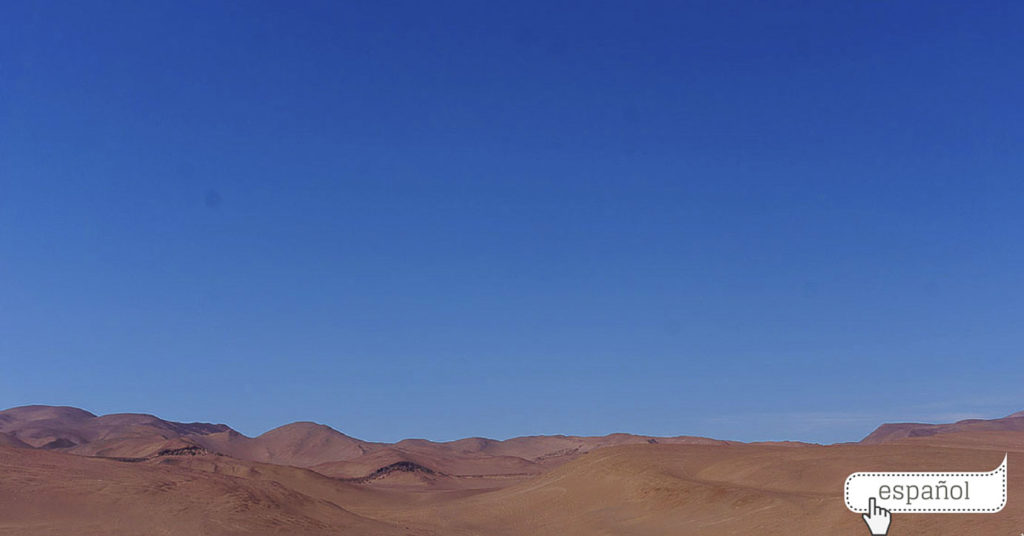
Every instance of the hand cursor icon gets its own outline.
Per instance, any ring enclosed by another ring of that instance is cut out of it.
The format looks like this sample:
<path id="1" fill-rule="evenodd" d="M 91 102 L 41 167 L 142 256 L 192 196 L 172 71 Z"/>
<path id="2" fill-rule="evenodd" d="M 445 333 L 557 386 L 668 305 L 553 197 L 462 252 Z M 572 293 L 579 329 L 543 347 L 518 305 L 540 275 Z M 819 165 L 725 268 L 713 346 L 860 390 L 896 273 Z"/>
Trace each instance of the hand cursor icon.
<path id="1" fill-rule="evenodd" d="M 873 496 L 869 501 L 868 511 L 861 516 L 870 529 L 872 536 L 886 536 L 891 522 L 891 513 L 887 510 L 881 507 L 876 506 L 876 501 Z"/>

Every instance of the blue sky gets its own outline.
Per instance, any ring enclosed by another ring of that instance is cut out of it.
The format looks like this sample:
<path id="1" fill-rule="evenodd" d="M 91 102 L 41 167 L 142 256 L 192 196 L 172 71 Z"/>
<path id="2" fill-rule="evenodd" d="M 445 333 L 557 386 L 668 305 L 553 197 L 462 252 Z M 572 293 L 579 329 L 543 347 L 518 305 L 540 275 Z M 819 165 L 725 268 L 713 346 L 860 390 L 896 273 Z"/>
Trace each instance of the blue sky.
<path id="1" fill-rule="evenodd" d="M 1024 136 L 1023 5 L 1015 3 L 592 2 L 508 2 L 184 2 L 6 3 L 0 10 L 0 407 L 37 403 L 75 405 L 98 413 L 147 411 L 169 419 L 225 422 L 251 435 L 293 420 L 315 420 L 369 440 L 627 432 L 665 435 L 694 434 L 736 439 L 857 440 L 883 421 L 996 417 L 1022 409 L 1024 289 Z"/>

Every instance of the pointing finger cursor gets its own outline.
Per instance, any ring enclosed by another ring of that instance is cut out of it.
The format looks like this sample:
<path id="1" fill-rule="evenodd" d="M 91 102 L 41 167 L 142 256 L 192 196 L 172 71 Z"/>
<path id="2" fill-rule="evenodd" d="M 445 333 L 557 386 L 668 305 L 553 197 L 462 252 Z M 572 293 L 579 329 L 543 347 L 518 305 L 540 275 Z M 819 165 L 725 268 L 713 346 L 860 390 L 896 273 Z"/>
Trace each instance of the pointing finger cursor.
<path id="1" fill-rule="evenodd" d="M 868 526 L 872 536 L 886 536 L 891 522 L 891 514 L 887 509 L 877 506 L 875 497 L 870 497 L 867 513 L 863 514 L 862 517 Z"/>

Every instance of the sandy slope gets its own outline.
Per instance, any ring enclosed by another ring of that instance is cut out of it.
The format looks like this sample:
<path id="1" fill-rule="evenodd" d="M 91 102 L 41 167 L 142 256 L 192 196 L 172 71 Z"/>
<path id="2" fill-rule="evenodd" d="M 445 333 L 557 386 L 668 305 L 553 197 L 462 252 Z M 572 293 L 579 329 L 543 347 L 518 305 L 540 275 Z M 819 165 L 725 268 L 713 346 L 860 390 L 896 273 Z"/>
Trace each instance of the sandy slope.
<path id="1" fill-rule="evenodd" d="M 858 516 L 847 511 L 841 497 L 842 482 L 850 472 L 868 470 L 989 470 L 1000 462 L 1003 452 L 989 449 L 935 447 L 921 444 L 811 446 L 793 447 L 767 445 L 667 445 L 647 444 L 600 448 L 544 474 L 498 490 L 428 491 L 418 488 L 379 489 L 334 479 L 300 468 L 250 462 L 217 455 L 163 456 L 145 462 L 129 463 L 28 449 L 0 448 L 0 534 L 418 534 L 457 535 L 610 534 L 633 535 L 690 534 L 860 534 L 865 531 Z M 1010 502 L 1003 513 L 991 515 L 898 515 L 891 535 L 1015 534 L 1024 518 L 1024 500 L 1024 479 L 1010 469 Z M 1024 442 L 1010 452 L 1010 468 L 1024 464 Z"/>
<path id="2" fill-rule="evenodd" d="M 444 534 L 548 535 L 599 534 L 646 535 L 675 534 L 866 534 L 860 518 L 845 509 L 840 491 L 848 473 L 866 470 L 991 470 L 1002 460 L 1002 452 L 913 446 L 809 446 L 801 448 L 755 445 L 703 446 L 641 445 L 599 449 L 544 475 L 504 489 L 439 505 L 389 512 L 385 515 L 422 528 L 440 528 Z M 1024 501 L 1012 502 L 1003 513 L 993 515 L 939 516 L 898 516 L 893 534 L 1016 534 L 1024 517 Z M 1024 494 L 1024 479 L 1018 477 L 1011 480 L 1010 496 Z M 1010 455 L 1010 466 L 1024 461 L 1020 450 Z M 381 511 L 364 511 L 380 517 Z"/>
<path id="3" fill-rule="evenodd" d="M 321 497 L 308 495 L 272 480 L 245 475 L 195 470 L 185 466 L 124 462 L 41 451 L 0 447 L 0 534 L 79 534 L 83 535 L 188 534 L 336 534 L 340 531 L 359 534 L 409 534 L 395 526 L 361 517 Z"/>
<path id="4" fill-rule="evenodd" d="M 504 441 L 473 439 L 444 443 L 410 440 L 391 445 L 365 443 L 318 424 L 300 423 L 280 428 L 264 440 L 197 426 L 210 433 L 179 432 L 181 423 L 164 424 L 134 415 L 106 419 L 66 408 L 0 412 L 0 514 L 0 535 L 145 534 L 192 535 L 270 534 L 563 535 L 701 535 L 868 534 L 859 516 L 846 510 L 841 493 L 846 475 L 858 471 L 990 471 L 1009 453 L 1009 502 L 1003 513 L 988 515 L 897 515 L 890 536 L 916 535 L 1019 534 L 1024 528 L 1024 472 L 1024 432 L 1016 431 L 1014 421 L 944 427 L 938 433 L 894 438 L 886 442 L 823 446 L 800 444 L 745 444 L 693 438 L 638 440 L 636 436 L 616 435 L 599 438 L 548 436 Z M 186 445 L 133 461 L 78 456 L 70 452 L 98 441 L 117 452 L 156 433 L 166 445 Z M 264 457 L 308 464 L 329 456 L 350 458 L 311 465 L 312 469 L 253 461 L 219 454 L 193 443 L 211 437 L 210 445 L 244 457 Z M 21 434 L 41 446 L 74 433 L 85 442 L 71 448 L 33 448 Z M 374 476 L 370 478 L 331 478 L 331 473 Z M 98 421 L 106 436 L 83 424 Z"/>

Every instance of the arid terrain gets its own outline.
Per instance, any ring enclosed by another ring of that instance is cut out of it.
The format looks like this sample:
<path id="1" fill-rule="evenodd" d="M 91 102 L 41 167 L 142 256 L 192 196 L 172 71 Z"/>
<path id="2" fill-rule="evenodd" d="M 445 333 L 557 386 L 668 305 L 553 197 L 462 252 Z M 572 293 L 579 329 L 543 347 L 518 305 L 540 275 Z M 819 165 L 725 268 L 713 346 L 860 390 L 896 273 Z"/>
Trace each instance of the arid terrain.
<path id="1" fill-rule="evenodd" d="M 820 445 L 797 443 L 742 443 L 687 436 L 667 438 L 616 434 L 602 437 L 536 436 L 500 441 L 476 438 L 443 443 L 410 439 L 392 444 L 364 442 L 317 423 L 292 423 L 251 439 L 222 424 L 168 422 L 150 415 L 122 414 L 99 416 L 71 407 L 27 406 L 0 412 L 0 535 L 261 535 L 265 534 L 442 535 L 705 535 L 869 534 L 859 516 L 845 509 L 841 490 L 846 476 L 855 471 L 991 471 L 1009 453 L 1009 501 L 1002 513 L 982 515 L 895 515 L 889 535 L 1019 535 L 1024 528 L 1024 481 L 1015 468 L 1024 461 L 1024 412 L 994 420 L 973 420 L 944 425 L 884 424 L 859 443 Z"/>

